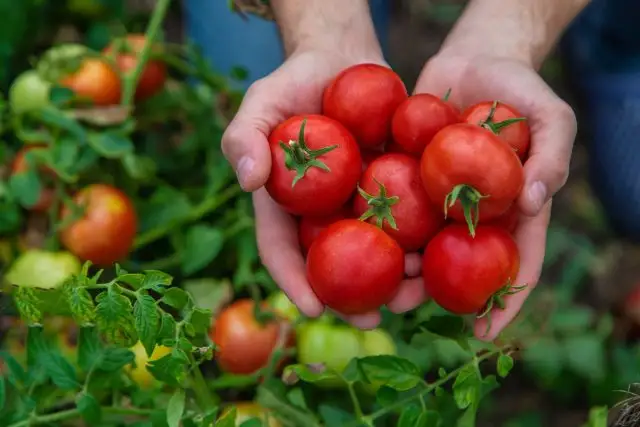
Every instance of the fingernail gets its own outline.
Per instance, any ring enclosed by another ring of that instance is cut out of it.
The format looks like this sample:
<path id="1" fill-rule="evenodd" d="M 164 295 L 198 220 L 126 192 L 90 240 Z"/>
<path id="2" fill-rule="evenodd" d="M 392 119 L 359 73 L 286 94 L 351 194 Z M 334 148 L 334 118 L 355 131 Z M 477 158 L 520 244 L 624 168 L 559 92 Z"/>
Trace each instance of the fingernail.
<path id="1" fill-rule="evenodd" d="M 547 189 L 545 184 L 540 181 L 536 181 L 529 187 L 528 191 L 528 195 L 529 199 L 534 207 L 538 211 L 542 208 L 546 200 L 547 194 Z"/>
<path id="2" fill-rule="evenodd" d="M 238 161 L 236 169 L 236 173 L 240 186 L 246 191 L 246 184 L 249 177 L 252 172 L 255 163 L 253 159 L 247 156 L 244 156 Z"/>

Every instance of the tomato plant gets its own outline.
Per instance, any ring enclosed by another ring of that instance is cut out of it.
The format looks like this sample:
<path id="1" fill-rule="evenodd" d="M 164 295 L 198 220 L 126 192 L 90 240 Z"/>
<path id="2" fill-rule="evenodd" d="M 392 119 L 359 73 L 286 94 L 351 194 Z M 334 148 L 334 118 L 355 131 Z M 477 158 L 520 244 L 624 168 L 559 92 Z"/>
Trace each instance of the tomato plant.
<path id="1" fill-rule="evenodd" d="M 148 355 L 144 346 L 141 342 L 137 342 L 131 349 L 134 354 L 134 362 L 126 368 L 127 372 L 131 378 L 139 387 L 144 389 L 156 386 L 160 386 L 162 383 L 156 380 L 155 378 L 147 368 L 148 363 L 161 358 L 170 354 L 172 350 L 171 348 L 163 346 L 155 346 L 150 356 Z"/>
<path id="2" fill-rule="evenodd" d="M 337 120 L 348 128 L 363 147 L 370 148 L 378 147 L 386 142 L 390 137 L 392 116 L 398 105 L 408 97 L 404 83 L 394 71 L 387 67 L 375 64 L 361 64 L 347 68 L 337 75 L 324 91 L 322 107 L 323 114 Z"/>

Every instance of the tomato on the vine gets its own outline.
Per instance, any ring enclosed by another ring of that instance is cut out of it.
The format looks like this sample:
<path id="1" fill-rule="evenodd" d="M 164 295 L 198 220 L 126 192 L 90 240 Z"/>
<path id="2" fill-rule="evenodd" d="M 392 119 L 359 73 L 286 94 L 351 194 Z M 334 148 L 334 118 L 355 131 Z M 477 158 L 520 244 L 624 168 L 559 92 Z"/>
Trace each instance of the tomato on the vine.
<path id="1" fill-rule="evenodd" d="M 462 121 L 472 124 L 481 126 L 495 133 L 499 138 L 508 143 L 517 154 L 521 161 L 526 160 L 530 144 L 530 131 L 528 123 L 516 108 L 508 104 L 496 101 L 492 102 L 486 101 L 471 106 L 464 110 L 462 114 Z"/>
<path id="2" fill-rule="evenodd" d="M 211 338 L 217 347 L 215 358 L 219 366 L 223 371 L 235 374 L 251 374 L 268 365 L 273 352 L 281 339 L 284 347 L 292 346 L 295 336 L 286 323 L 280 319 L 271 319 L 261 324 L 255 316 L 255 302 L 250 299 L 240 299 L 224 309 L 216 319 L 210 334 Z M 270 311 L 268 305 L 264 304 L 261 309 Z"/>
<path id="3" fill-rule="evenodd" d="M 404 252 L 397 242 L 378 227 L 355 219 L 344 219 L 332 224 L 319 234 L 311 246 L 307 258 L 307 276 L 312 289 L 322 302 L 339 313 L 348 314 L 361 314 L 370 312 L 388 303 L 396 294 L 404 275 Z"/>
<path id="4" fill-rule="evenodd" d="M 338 210 L 352 195 L 361 172 L 361 156 L 356 141 L 346 128 L 335 120 L 320 115 L 292 116 L 277 126 L 269 137 L 272 160 L 271 172 L 265 187 L 272 198 L 291 214 L 298 215 L 328 215 Z"/>
<path id="5" fill-rule="evenodd" d="M 27 70 L 21 74 L 14 80 L 9 89 L 9 101 L 12 111 L 17 114 L 40 109 L 50 104 L 49 96 L 52 85 L 40 76 L 36 70 Z"/>
<path id="6" fill-rule="evenodd" d="M 274 416 L 270 416 L 268 410 L 254 402 L 235 402 L 223 410 L 219 419 L 223 418 L 231 412 L 232 408 L 236 408 L 236 413 L 235 426 L 239 427 L 246 424 L 243 423 L 252 419 L 259 419 L 261 422 L 260 426 L 273 427 L 281 427 L 281 425 Z"/>
<path id="7" fill-rule="evenodd" d="M 134 364 L 127 366 L 126 371 L 133 381 L 142 389 L 149 389 L 162 384 L 149 372 L 147 366 L 148 362 L 157 360 L 171 353 L 172 348 L 160 345 L 155 347 L 150 357 L 142 344 L 139 340 L 130 350 L 134 353 Z"/>
<path id="8" fill-rule="evenodd" d="M 103 51 L 106 56 L 115 54 L 115 63 L 122 75 L 125 76 L 135 70 L 138 62 L 138 57 L 146 42 L 146 38 L 144 34 L 128 34 L 124 40 L 117 40 L 112 43 Z M 140 76 L 137 85 L 135 93 L 135 99 L 139 101 L 146 99 L 154 95 L 163 88 L 167 77 L 167 68 L 164 62 L 156 59 L 149 59 L 146 63 Z M 152 52 L 159 52 L 158 46 L 153 46 Z"/>
<path id="9" fill-rule="evenodd" d="M 276 313 L 278 315 L 290 322 L 295 322 L 302 316 L 296 305 L 289 299 L 285 293 L 281 291 L 277 291 L 270 295 L 267 301 L 269 305 Z"/>
<path id="10" fill-rule="evenodd" d="M 360 64 L 348 68 L 339 73 L 326 88 L 323 95 L 322 109 L 324 114 L 342 123 L 354 135 L 361 146 L 371 148 L 379 146 L 386 142 L 390 138 L 392 116 L 398 105 L 404 101 L 408 96 L 406 88 L 399 76 L 390 68 L 376 64 Z"/>
<path id="11" fill-rule="evenodd" d="M 26 172 L 30 167 L 26 157 L 27 153 L 48 148 L 46 144 L 33 144 L 31 145 L 27 145 L 20 149 L 13 160 L 11 167 L 11 173 L 12 175 Z M 47 187 L 41 189 L 39 198 L 35 204 L 28 209 L 38 212 L 43 212 L 48 210 L 53 203 L 55 196 L 55 190 L 52 188 L 45 188 Z M 56 174 L 53 170 L 44 166 L 38 168 L 39 172 L 55 178 Z"/>
<path id="12" fill-rule="evenodd" d="M 419 157 L 437 132 L 449 125 L 460 122 L 460 113 L 455 107 L 445 100 L 431 94 L 423 93 L 411 96 L 399 105 L 393 116 L 392 123 L 392 130 L 393 140 L 405 151 Z"/>
<path id="13" fill-rule="evenodd" d="M 79 99 L 83 99 L 91 101 L 95 106 L 107 106 L 119 104 L 121 97 L 121 81 L 120 77 L 114 69 L 105 59 L 87 56 L 83 58 L 78 58 L 78 64 L 73 64 L 72 68 L 63 73 L 59 81 L 60 85 L 72 90 Z"/>
<path id="14" fill-rule="evenodd" d="M 430 201 L 421 182 L 419 161 L 407 155 L 391 153 L 383 155 L 372 162 L 361 177 L 359 185 L 359 194 L 354 201 L 354 212 L 364 220 L 377 225 L 397 241 L 405 251 L 415 251 L 423 248 L 429 239 L 441 228 L 445 221 L 442 211 L 434 206 Z"/>
<path id="15" fill-rule="evenodd" d="M 311 321 L 300 326 L 298 334 L 297 349 L 297 358 L 300 363 L 307 364 L 322 363 L 327 369 L 339 372 L 342 372 L 351 359 L 360 356 L 362 351 L 361 344 L 357 331 L 350 327 L 345 325 L 335 325 L 327 323 L 315 321 Z"/>
<path id="16" fill-rule="evenodd" d="M 421 174 L 423 185 L 432 202 L 439 206 L 443 206 L 447 215 L 458 221 L 466 221 L 472 236 L 477 222 L 485 222 L 504 214 L 518 197 L 524 183 L 524 172 L 521 162 L 513 150 L 493 133 L 481 127 L 464 123 L 449 126 L 438 132 L 424 151 L 421 161 Z"/>
<path id="17" fill-rule="evenodd" d="M 299 241 L 304 253 L 307 253 L 313 242 L 320 233 L 330 225 L 342 219 L 348 218 L 352 216 L 351 211 L 346 207 L 344 207 L 335 213 L 323 216 L 304 216 L 300 218 L 299 225 Z"/>
<path id="18" fill-rule="evenodd" d="M 516 243 L 507 231 L 501 227 L 478 225 L 475 237 L 470 236 L 466 227 L 462 224 L 453 224 L 446 227 L 431 240 L 427 246 L 423 258 L 423 276 L 426 292 L 438 305 L 455 314 L 468 314 L 477 313 L 482 316 L 489 312 L 492 307 L 504 308 L 504 297 L 522 290 L 523 287 L 513 286 L 519 270 L 520 260 L 519 253 Z"/>
<path id="19" fill-rule="evenodd" d="M 84 209 L 83 215 L 61 230 L 60 238 L 65 247 L 82 259 L 89 260 L 99 266 L 108 266 L 126 257 L 132 248 L 137 229 L 137 215 L 132 202 L 126 194 L 114 187 L 104 184 L 93 184 L 82 189 L 74 197 L 74 202 L 80 209 Z M 65 205 L 61 216 L 62 220 L 76 217 L 79 212 L 74 212 L 70 207 Z"/>

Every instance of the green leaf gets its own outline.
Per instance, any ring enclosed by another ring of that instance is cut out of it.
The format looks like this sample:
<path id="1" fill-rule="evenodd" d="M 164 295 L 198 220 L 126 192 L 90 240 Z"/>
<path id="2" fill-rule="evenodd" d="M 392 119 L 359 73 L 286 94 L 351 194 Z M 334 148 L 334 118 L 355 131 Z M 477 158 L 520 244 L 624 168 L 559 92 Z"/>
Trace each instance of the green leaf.
<path id="1" fill-rule="evenodd" d="M 160 271 L 150 270 L 145 272 L 145 276 L 141 285 L 141 289 L 152 290 L 159 293 L 164 293 L 164 287 L 168 287 L 171 286 L 173 280 L 172 276 Z"/>
<path id="2" fill-rule="evenodd" d="M 173 287 L 168 289 L 164 294 L 161 300 L 164 303 L 178 310 L 181 310 L 185 307 L 189 300 L 189 295 L 185 291 L 177 287 Z"/>
<path id="3" fill-rule="evenodd" d="M 134 353 L 128 349 L 122 348 L 115 348 L 106 348 L 102 355 L 98 369 L 105 372 L 115 372 L 130 364 L 134 361 Z"/>
<path id="4" fill-rule="evenodd" d="M 27 341 L 26 345 L 27 351 L 27 366 L 29 369 L 39 367 L 42 359 L 46 359 L 49 355 L 49 346 L 44 337 L 43 328 L 38 326 L 30 326 L 27 331 Z"/>
<path id="5" fill-rule="evenodd" d="M 10 384 L 16 387 L 23 385 L 27 382 L 27 375 L 24 369 L 20 363 L 16 360 L 14 356 L 4 351 L 0 351 L 0 358 L 4 363 L 7 370 L 5 374 Z"/>
<path id="6" fill-rule="evenodd" d="M 175 319 L 169 314 L 163 311 L 161 318 L 160 327 L 158 332 L 157 341 L 160 343 L 167 339 L 174 340 L 176 327 L 177 325 Z"/>
<path id="7" fill-rule="evenodd" d="M 139 210 L 140 226 L 140 232 L 142 232 L 157 228 L 167 226 L 189 216 L 192 209 L 192 205 L 186 194 L 176 189 L 166 186 L 162 186 L 157 189 L 148 202 L 142 203 Z"/>
<path id="8" fill-rule="evenodd" d="M 73 276 L 63 284 L 63 294 L 68 305 L 72 315 L 77 323 L 81 326 L 87 326 L 92 325 L 95 319 L 95 305 L 93 299 L 86 288 L 81 286 L 82 284 L 82 279 L 78 276 Z"/>
<path id="9" fill-rule="evenodd" d="M 42 189 L 42 185 L 36 168 L 29 167 L 23 171 L 13 174 L 9 179 L 9 187 L 12 194 L 22 206 L 29 208 L 35 205 L 39 200 Z"/>
<path id="10" fill-rule="evenodd" d="M 30 326 L 40 325 L 42 318 L 42 313 L 39 307 L 40 303 L 40 299 L 38 297 L 34 288 L 20 287 L 16 287 L 13 295 L 15 303 L 21 318 Z"/>
<path id="11" fill-rule="evenodd" d="M 49 100 L 57 106 L 62 106 L 67 104 L 75 98 L 75 94 L 74 91 L 68 88 L 59 86 L 52 86 L 49 93 Z"/>
<path id="12" fill-rule="evenodd" d="M 224 240 L 224 235 L 221 230 L 202 224 L 196 224 L 188 229 L 186 234 L 184 246 L 182 254 L 182 272 L 186 275 L 190 275 L 202 269 L 212 262 L 220 252 L 223 246 Z"/>
<path id="13" fill-rule="evenodd" d="M 231 409 L 227 412 L 215 422 L 215 427 L 236 427 L 237 410 L 236 407 L 231 407 Z"/>
<path id="14" fill-rule="evenodd" d="M 443 315 L 433 315 L 425 322 L 420 325 L 421 329 L 424 331 L 440 337 L 447 338 L 456 341 L 464 350 L 469 350 L 469 344 L 468 342 L 469 336 L 463 317 L 445 314 Z"/>
<path id="15" fill-rule="evenodd" d="M 76 390 L 80 385 L 77 379 L 76 373 L 71 363 L 58 353 L 54 352 L 50 352 L 46 357 L 42 357 L 40 363 L 43 363 L 45 368 L 54 384 L 60 388 L 66 390 Z"/>
<path id="16" fill-rule="evenodd" d="M 354 425 L 356 420 L 353 414 L 339 407 L 323 403 L 318 406 L 318 411 L 321 417 L 324 421 L 326 426 L 337 426 Z"/>
<path id="17" fill-rule="evenodd" d="M 57 128 L 65 130 L 75 136 L 83 142 L 86 137 L 86 133 L 83 127 L 74 119 L 60 110 L 55 108 L 47 108 L 32 112 L 34 115 L 45 123 Z"/>
<path id="18" fill-rule="evenodd" d="M 408 360 L 396 356 L 386 355 L 381 355 L 377 356 L 370 356 L 358 359 L 358 364 L 361 370 L 369 381 L 373 383 L 383 383 L 388 387 L 401 391 L 409 390 L 415 387 L 423 381 L 421 372 L 418 367 Z"/>
<path id="19" fill-rule="evenodd" d="M 6 387 L 5 383 L 4 376 L 0 375 L 0 412 L 3 410 L 6 403 Z"/>
<path id="20" fill-rule="evenodd" d="M 587 307 L 573 306 L 566 306 L 561 310 L 555 310 L 552 314 L 549 322 L 553 330 L 564 333 L 572 333 L 590 330 L 595 316 L 593 310 Z"/>
<path id="21" fill-rule="evenodd" d="M 95 366 L 100 363 L 103 351 L 102 344 L 99 338 L 97 329 L 94 327 L 81 327 L 79 331 L 78 340 L 78 365 L 86 372 L 90 371 Z"/>
<path id="22" fill-rule="evenodd" d="M 134 313 L 136 329 L 139 339 L 142 343 L 148 356 L 150 357 L 156 345 L 157 334 L 160 324 L 160 316 L 157 309 L 154 298 L 149 295 L 138 294 L 134 309 Z"/>
<path id="23" fill-rule="evenodd" d="M 548 383 L 554 380 L 561 373 L 564 363 L 564 358 L 563 349 L 558 341 L 551 338 L 542 337 L 536 341 L 536 345 L 525 346 L 522 352 L 523 365 L 528 369 L 531 370 Z"/>
<path id="24" fill-rule="evenodd" d="M 184 412 L 185 404 L 185 393 L 184 389 L 179 389 L 174 392 L 168 403 L 167 412 L 167 423 L 169 427 L 179 427 L 182 416 Z"/>
<path id="25" fill-rule="evenodd" d="M 283 373 L 283 380 L 286 384 L 290 385 L 295 383 L 299 380 L 309 383 L 314 383 L 331 379 L 335 380 L 339 377 L 334 371 L 326 369 L 325 367 L 318 364 L 307 365 L 301 364 L 294 364 L 286 367 Z"/>
<path id="26" fill-rule="evenodd" d="M 602 380 L 605 375 L 605 354 L 604 343 L 599 336 L 589 334 L 573 336 L 566 338 L 563 344 L 566 366 L 578 375 L 595 382 Z"/>
<path id="27" fill-rule="evenodd" d="M 182 285 L 185 291 L 189 293 L 192 297 L 196 306 L 203 309 L 210 309 L 215 315 L 224 306 L 232 300 L 233 296 L 233 290 L 230 280 L 219 280 L 203 278 L 204 279 L 193 279 L 182 282 Z"/>
<path id="28" fill-rule="evenodd" d="M 608 423 L 608 410 L 607 406 L 598 406 L 590 409 L 589 414 L 589 418 L 587 424 L 583 427 L 607 427 Z"/>
<path id="29" fill-rule="evenodd" d="M 135 320 L 132 314 L 132 305 L 130 300 L 122 294 L 119 287 L 113 285 L 97 296 L 96 319 L 98 326 L 101 331 L 109 341 L 127 347 L 134 345 L 137 341 L 137 337 L 135 327 Z"/>
<path id="30" fill-rule="evenodd" d="M 477 367 L 473 364 L 467 364 L 459 372 L 453 385 L 453 394 L 455 402 L 459 409 L 464 409 L 477 406 L 479 400 L 481 384 L 481 379 Z"/>
<path id="31" fill-rule="evenodd" d="M 91 132 L 88 136 L 88 143 L 94 150 L 104 157 L 112 159 L 121 158 L 134 151 L 134 146 L 132 141 L 126 136 L 116 132 L 106 132 Z"/>
<path id="32" fill-rule="evenodd" d="M 19 229 L 23 222 L 22 210 L 16 202 L 8 200 L 0 200 L 0 233 L 5 234 L 14 232 Z"/>
<path id="33" fill-rule="evenodd" d="M 440 426 L 442 421 L 438 412 L 430 410 L 423 411 L 421 407 L 416 404 L 411 404 L 406 406 L 401 413 L 397 426 L 400 427 L 436 427 Z"/>
<path id="34" fill-rule="evenodd" d="M 128 153 L 123 157 L 122 162 L 126 172 L 132 178 L 138 181 L 149 181 L 156 173 L 157 168 L 155 162 L 150 158 L 136 155 L 133 153 Z"/>
<path id="35" fill-rule="evenodd" d="M 80 392 L 76 397 L 76 403 L 77 407 L 86 423 L 96 423 L 100 422 L 102 417 L 101 408 L 98 401 L 90 394 L 86 392 Z"/>
<path id="36" fill-rule="evenodd" d="M 212 311 L 195 307 L 191 315 L 190 323 L 193 327 L 196 334 L 206 334 L 211 327 L 212 321 Z"/>
<path id="37" fill-rule="evenodd" d="M 510 372 L 514 365 L 514 361 L 512 357 L 508 355 L 504 354 L 500 354 L 498 358 L 497 365 L 497 372 L 500 377 L 505 378 Z"/>
<path id="38" fill-rule="evenodd" d="M 476 421 L 477 409 L 472 406 L 466 409 L 462 415 L 457 419 L 456 427 L 476 427 Z"/>
<path id="39" fill-rule="evenodd" d="M 166 355 L 159 359 L 147 362 L 147 368 L 155 378 L 172 386 L 178 387 L 185 375 L 187 363 L 181 350 L 174 349 L 171 353 Z"/>

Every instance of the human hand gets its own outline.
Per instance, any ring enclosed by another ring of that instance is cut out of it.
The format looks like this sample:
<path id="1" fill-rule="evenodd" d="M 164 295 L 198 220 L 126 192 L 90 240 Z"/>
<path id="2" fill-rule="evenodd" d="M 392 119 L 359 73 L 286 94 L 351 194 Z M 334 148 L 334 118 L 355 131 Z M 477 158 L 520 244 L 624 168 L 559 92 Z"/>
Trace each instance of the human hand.
<path id="1" fill-rule="evenodd" d="M 525 185 L 517 202 L 521 213 L 519 223 L 514 235 L 520 252 L 520 270 L 515 284 L 527 284 L 526 288 L 521 292 L 505 297 L 506 307 L 502 310 L 495 308 L 491 314 L 491 327 L 487 333 L 486 317 L 476 320 L 475 335 L 482 340 L 493 340 L 504 327 L 516 316 L 524 302 L 537 283 L 540 275 L 545 251 L 545 243 L 551 208 L 551 198 L 567 181 L 568 169 L 577 127 L 575 116 L 571 108 L 554 93 L 531 66 L 519 59 L 498 56 L 471 54 L 451 48 L 443 50 L 429 61 L 421 73 L 415 88 L 416 93 L 444 94 L 448 89 L 453 88 L 449 100 L 460 107 L 465 107 L 481 101 L 498 100 L 513 105 L 528 119 L 531 133 L 531 145 L 528 159 L 524 165 Z"/>

